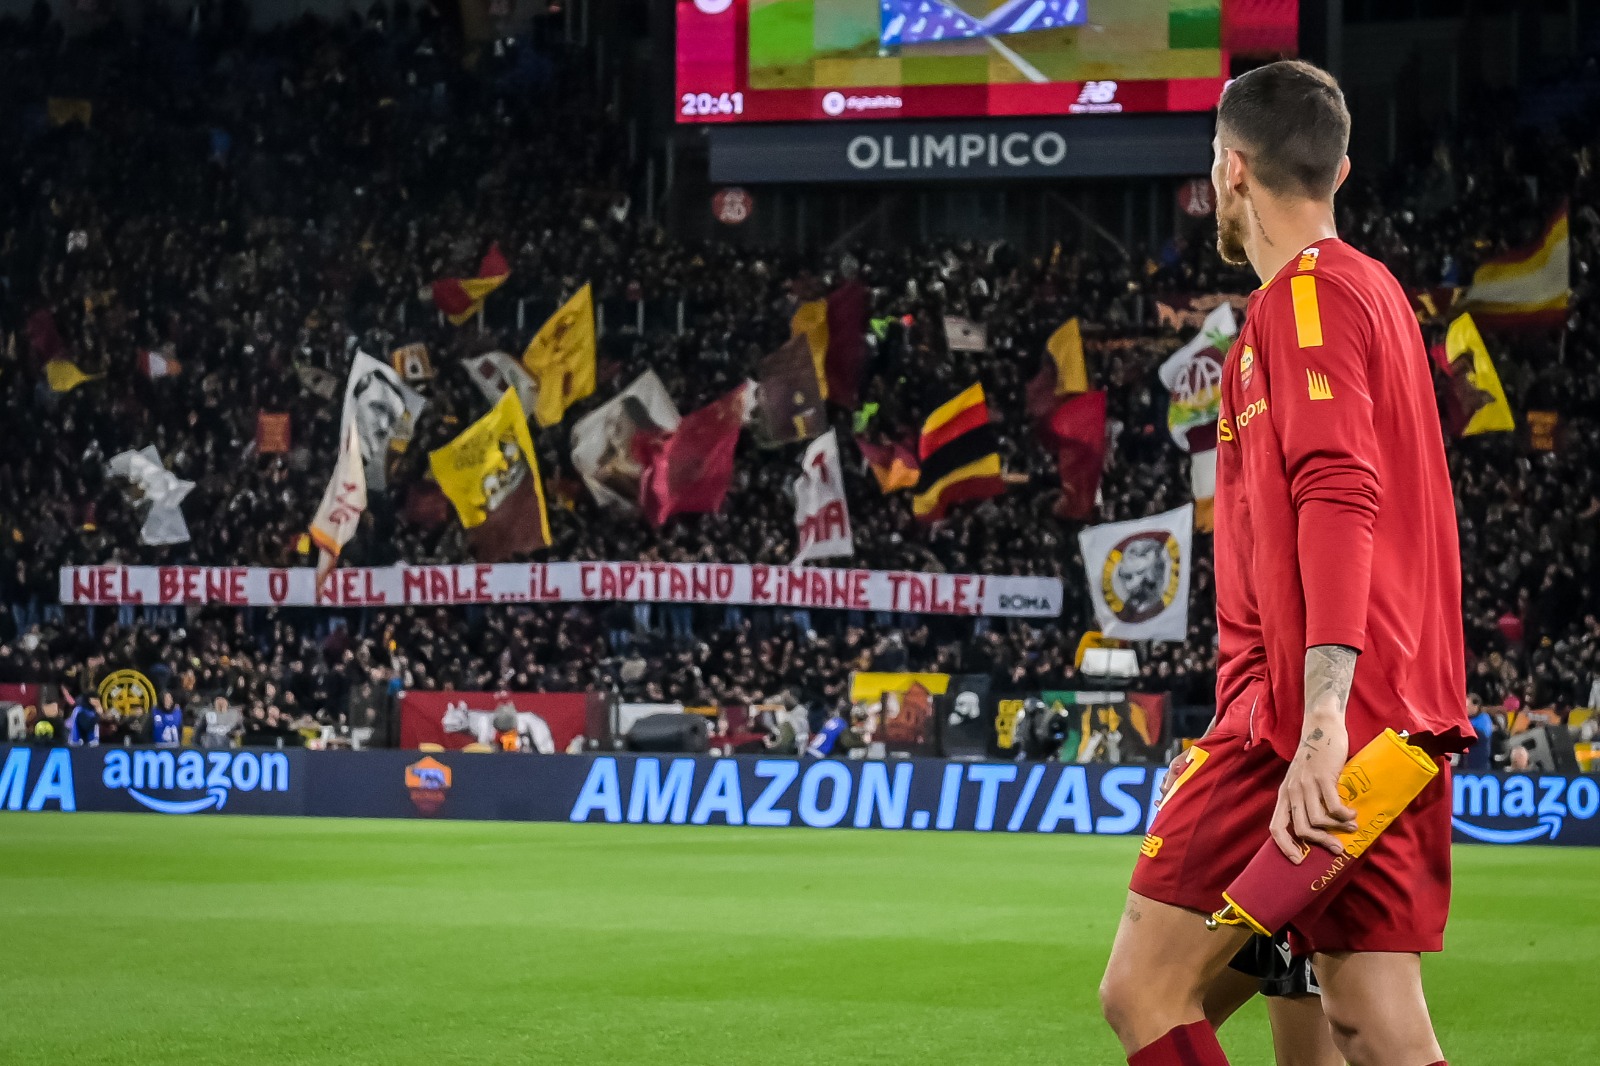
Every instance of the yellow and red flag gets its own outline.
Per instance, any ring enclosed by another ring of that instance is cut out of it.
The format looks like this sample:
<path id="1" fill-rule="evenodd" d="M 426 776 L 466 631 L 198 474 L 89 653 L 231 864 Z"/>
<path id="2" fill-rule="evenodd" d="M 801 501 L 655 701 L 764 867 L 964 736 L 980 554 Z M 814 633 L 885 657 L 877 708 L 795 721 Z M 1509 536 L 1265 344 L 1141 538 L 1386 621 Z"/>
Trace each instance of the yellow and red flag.
<path id="1" fill-rule="evenodd" d="M 432 294 L 435 305 L 454 325 L 461 325 L 481 311 L 486 297 L 505 282 L 510 272 L 509 266 L 497 244 L 493 244 L 481 262 L 477 276 L 472 278 L 447 278 L 436 280 L 432 285 Z"/>
<path id="2" fill-rule="evenodd" d="M 884 494 L 917 487 L 920 471 L 920 465 L 915 454 L 902 444 L 896 443 L 881 445 L 858 439 L 857 444 Z"/>
<path id="3" fill-rule="evenodd" d="M 1475 271 L 1471 285 L 1462 297 L 1462 306 L 1488 325 L 1554 325 L 1565 321 L 1571 295 L 1568 209 L 1564 204 L 1534 243 L 1485 262 Z"/>
<path id="4" fill-rule="evenodd" d="M 930 522 L 942 519 L 951 505 L 959 502 L 991 498 L 1003 493 L 1005 485 L 998 450 L 998 437 L 991 423 L 982 384 L 975 384 L 937 409 L 924 423 L 919 445 L 920 473 L 913 500 L 913 512 L 920 521 Z"/>

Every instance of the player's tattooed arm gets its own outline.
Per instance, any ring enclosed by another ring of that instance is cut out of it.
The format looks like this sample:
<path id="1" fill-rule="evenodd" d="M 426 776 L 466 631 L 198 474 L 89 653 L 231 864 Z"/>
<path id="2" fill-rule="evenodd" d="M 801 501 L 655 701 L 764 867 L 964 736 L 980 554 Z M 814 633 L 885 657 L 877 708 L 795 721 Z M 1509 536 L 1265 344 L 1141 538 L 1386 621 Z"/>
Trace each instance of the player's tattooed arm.
<path id="1" fill-rule="evenodd" d="M 1305 853 L 1303 845 L 1320 846 L 1336 854 L 1343 852 L 1343 844 L 1331 834 L 1336 831 L 1354 832 L 1356 814 L 1339 796 L 1338 779 L 1349 753 L 1345 716 L 1358 654 L 1353 648 L 1337 645 L 1318 645 L 1307 649 L 1305 660 L 1305 707 L 1301 745 L 1285 777 L 1271 824 L 1271 833 L 1281 852 L 1292 862 L 1301 863 Z"/>
<path id="2" fill-rule="evenodd" d="M 1304 677 L 1305 707 L 1308 717 L 1315 713 L 1331 713 L 1342 717 L 1348 702 L 1358 653 L 1354 649 L 1340 645 L 1318 645 L 1306 649 Z"/>

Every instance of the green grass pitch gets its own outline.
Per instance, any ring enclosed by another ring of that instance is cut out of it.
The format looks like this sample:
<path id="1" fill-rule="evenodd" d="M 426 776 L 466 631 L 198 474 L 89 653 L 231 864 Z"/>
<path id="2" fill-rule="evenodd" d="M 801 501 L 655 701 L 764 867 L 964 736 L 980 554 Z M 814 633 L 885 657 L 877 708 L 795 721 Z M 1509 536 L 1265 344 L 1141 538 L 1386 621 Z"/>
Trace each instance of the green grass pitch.
<path id="1" fill-rule="evenodd" d="M 1123 1061 L 1098 1018 L 1094 994 L 1137 840 L 791 830 L 74 815 L 0 815 L 0 893 L 5 915 L 0 1061 L 10 1066 L 485 1064 L 653 1064 L 782 1066 L 864 1064 L 1118 1064 Z M 1447 952 L 1426 964 L 1432 1003 L 1453 1066 L 1600 1062 L 1600 1032 L 1592 1023 L 1595 958 L 1600 954 L 1600 851 L 1458 848 L 1457 899 Z M 1223 1031 L 1238 1064 L 1271 1062 L 1262 1011 L 1255 1005 Z"/>

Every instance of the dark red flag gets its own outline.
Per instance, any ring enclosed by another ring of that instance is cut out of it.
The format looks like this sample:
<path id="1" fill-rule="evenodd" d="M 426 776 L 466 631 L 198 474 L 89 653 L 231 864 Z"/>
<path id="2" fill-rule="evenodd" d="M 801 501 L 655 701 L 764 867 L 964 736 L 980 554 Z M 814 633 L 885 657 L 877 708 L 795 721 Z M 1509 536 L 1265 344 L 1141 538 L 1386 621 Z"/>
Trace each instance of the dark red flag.
<path id="1" fill-rule="evenodd" d="M 1098 391 L 1074 395 L 1058 404 L 1048 420 L 1039 427 L 1046 444 L 1056 449 L 1062 486 L 1062 498 L 1056 509 L 1056 514 L 1064 519 L 1086 521 L 1092 518 L 1105 454 L 1106 392 Z"/>
<path id="2" fill-rule="evenodd" d="M 747 385 L 741 385 L 727 395 L 684 417 L 675 432 L 655 451 L 640 483 L 640 509 L 654 525 L 659 526 L 678 513 L 712 513 L 719 509 L 727 493 L 732 476 L 735 450 L 744 418 Z"/>
<path id="3" fill-rule="evenodd" d="M 858 280 L 853 278 L 847 280 L 826 298 L 826 316 L 828 331 L 828 343 L 825 367 L 828 401 L 852 410 L 859 406 L 859 397 L 866 355 L 865 336 L 867 325 L 869 289 Z"/>

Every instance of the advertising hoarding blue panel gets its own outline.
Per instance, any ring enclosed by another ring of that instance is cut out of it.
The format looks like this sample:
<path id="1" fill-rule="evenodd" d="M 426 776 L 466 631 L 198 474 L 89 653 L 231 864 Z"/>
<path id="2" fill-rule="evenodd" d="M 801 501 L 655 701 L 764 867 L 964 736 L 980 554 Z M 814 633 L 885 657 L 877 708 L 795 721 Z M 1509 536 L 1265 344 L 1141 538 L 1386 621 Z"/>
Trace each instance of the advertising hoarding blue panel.
<path id="1" fill-rule="evenodd" d="M 946 761 L 930 759 L 856 762 L 783 758 L 621 755 L 529 756 L 397 751 L 347 752 L 169 749 L 0 748 L 0 810 L 152 812 L 173 815 L 217 813 L 292 816 L 462 819 L 1124 835 L 1146 832 L 1164 767 Z M 1455 780 L 1454 834 L 1460 842 L 1600 846 L 1600 778 L 1593 775 L 1461 774 Z"/>

